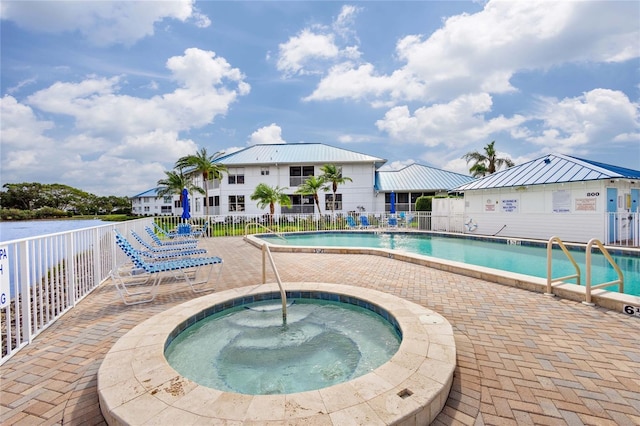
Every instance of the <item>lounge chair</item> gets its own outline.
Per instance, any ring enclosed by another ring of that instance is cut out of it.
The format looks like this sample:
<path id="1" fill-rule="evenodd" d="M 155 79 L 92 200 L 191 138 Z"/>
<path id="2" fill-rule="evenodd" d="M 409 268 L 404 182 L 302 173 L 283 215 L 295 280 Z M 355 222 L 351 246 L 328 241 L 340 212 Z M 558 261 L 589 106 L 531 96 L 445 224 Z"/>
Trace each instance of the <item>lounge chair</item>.
<path id="1" fill-rule="evenodd" d="M 360 219 L 361 227 L 366 228 L 372 227 L 371 226 L 366 215 L 361 215 L 359 219 Z"/>
<path id="2" fill-rule="evenodd" d="M 166 259 L 174 257 L 190 256 L 204 254 L 208 251 L 205 249 L 200 249 L 196 248 L 196 244 L 174 245 L 156 247 L 150 244 L 134 231 L 132 229 L 131 234 L 146 250 L 140 252 L 143 256 L 158 259 Z"/>
<path id="3" fill-rule="evenodd" d="M 397 227 L 398 225 L 398 220 L 396 216 L 395 215 L 391 215 L 388 219 L 388 226 L 391 227 Z"/>
<path id="4" fill-rule="evenodd" d="M 115 235 L 116 243 L 127 256 L 131 262 L 118 267 L 111 271 L 111 276 L 119 294 L 126 305 L 130 305 L 150 302 L 154 300 L 164 272 L 171 272 L 176 279 L 184 279 L 195 293 L 213 290 L 208 284 L 214 267 L 219 266 L 219 270 L 214 283 L 217 283 L 223 266 L 223 260 L 218 257 L 198 257 L 184 258 L 153 262 L 146 261 L 143 257 L 123 236 L 116 232 Z M 204 267 L 209 270 L 203 274 L 199 272 Z"/>
<path id="5" fill-rule="evenodd" d="M 169 231 L 161 227 L 154 221 L 153 220 L 152 224 L 155 230 L 155 234 L 162 235 L 167 238 L 172 239 L 176 237 L 177 236 L 177 232 L 173 231 Z"/>
<path id="6" fill-rule="evenodd" d="M 198 240 L 194 239 L 189 239 L 167 240 L 161 240 L 150 227 L 145 227 L 145 229 L 152 239 L 152 240 L 156 246 L 168 246 L 177 245 L 182 246 L 189 245 L 193 246 L 197 245 Z"/>
<path id="7" fill-rule="evenodd" d="M 176 233 L 175 238 L 189 239 L 193 239 L 202 237 L 208 227 L 208 222 L 202 227 L 196 228 L 191 225 L 187 223 L 183 223 L 178 225 Z"/>
<path id="8" fill-rule="evenodd" d="M 352 216 L 346 216 L 346 221 L 349 228 L 353 229 L 358 228 L 358 226 Z"/>

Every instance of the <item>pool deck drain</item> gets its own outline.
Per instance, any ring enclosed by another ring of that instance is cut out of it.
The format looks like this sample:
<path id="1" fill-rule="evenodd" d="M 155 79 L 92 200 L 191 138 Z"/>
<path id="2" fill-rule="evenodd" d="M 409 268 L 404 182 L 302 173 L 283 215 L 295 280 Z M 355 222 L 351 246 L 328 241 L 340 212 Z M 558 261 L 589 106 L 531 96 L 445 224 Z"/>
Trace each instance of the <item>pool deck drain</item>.
<path id="1" fill-rule="evenodd" d="M 640 332 L 640 320 L 622 313 L 561 298 L 550 298 L 533 292 L 379 256 L 300 253 L 273 253 L 283 281 L 292 282 L 312 281 L 350 284 L 365 292 L 374 289 L 412 301 L 445 316 L 452 326 L 456 343 L 457 363 L 452 388 L 443 410 L 435 420 L 433 425 L 534 424 L 573 425 L 587 424 L 612 425 L 640 425 L 640 350 L 637 337 Z M 184 283 L 163 283 L 154 303 L 124 307 L 111 283 L 107 281 L 28 345 L 0 367 L 0 423 L 4 425 L 105 424 L 98 401 L 97 373 L 105 355 L 124 334 L 150 317 L 196 297 Z M 261 253 L 237 236 L 202 240 L 201 245 L 226 261 L 217 292 L 246 286 L 261 280 Z M 180 387 L 168 387 L 175 393 Z"/>

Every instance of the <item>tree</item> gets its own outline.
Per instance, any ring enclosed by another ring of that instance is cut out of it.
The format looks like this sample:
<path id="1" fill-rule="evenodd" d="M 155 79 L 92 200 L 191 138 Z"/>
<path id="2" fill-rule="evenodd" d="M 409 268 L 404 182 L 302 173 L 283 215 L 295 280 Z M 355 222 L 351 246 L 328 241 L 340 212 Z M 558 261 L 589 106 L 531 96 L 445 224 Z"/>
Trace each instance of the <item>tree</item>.
<path id="1" fill-rule="evenodd" d="M 331 189 L 333 193 L 332 205 L 331 203 L 332 216 L 335 212 L 336 198 L 338 185 L 346 183 L 347 181 L 352 182 L 351 178 L 342 176 L 342 170 L 333 164 L 324 164 L 320 169 L 323 173 L 320 178 L 325 182 L 325 186 L 323 189 L 326 191 Z"/>
<path id="2" fill-rule="evenodd" d="M 480 177 L 494 173 L 503 166 L 510 167 L 514 166 L 513 161 L 508 158 L 501 158 L 497 157 L 497 153 L 494 147 L 495 141 L 493 141 L 484 148 L 484 154 L 476 151 L 467 153 L 461 157 L 467 161 L 467 164 L 473 160 L 474 163 L 469 170 L 473 177 Z"/>
<path id="3" fill-rule="evenodd" d="M 251 200 L 258 201 L 257 206 L 261 209 L 265 208 L 268 204 L 271 218 L 275 212 L 275 204 L 279 204 L 283 206 L 290 207 L 292 203 L 288 195 L 283 192 L 286 188 L 280 188 L 279 186 L 271 187 L 264 183 L 260 183 L 255 189 L 253 193 L 250 197 Z"/>
<path id="4" fill-rule="evenodd" d="M 200 187 L 193 184 L 191 179 L 185 176 L 180 169 L 180 171 L 165 171 L 166 178 L 157 181 L 158 188 L 157 193 L 158 196 L 174 195 L 174 194 L 182 196 L 182 190 L 186 187 L 189 193 L 196 192 L 201 194 L 205 194 L 205 191 Z"/>
<path id="5" fill-rule="evenodd" d="M 309 176 L 299 187 L 296 191 L 296 193 L 304 195 L 312 195 L 315 203 L 318 209 L 318 213 L 321 213 L 321 210 L 319 202 L 318 191 L 322 190 L 325 185 L 325 181 L 323 177 Z"/>
<path id="6" fill-rule="evenodd" d="M 222 154 L 222 152 L 217 152 L 212 155 L 208 155 L 207 148 L 203 147 L 195 154 L 184 156 L 178 159 L 175 164 L 175 168 L 179 170 L 188 170 L 190 174 L 201 173 L 203 180 L 203 184 L 205 187 L 205 215 L 209 214 L 208 190 L 209 188 L 207 183 L 209 179 L 222 179 L 222 172 L 226 172 L 227 168 L 222 164 L 214 163 L 212 162 Z"/>

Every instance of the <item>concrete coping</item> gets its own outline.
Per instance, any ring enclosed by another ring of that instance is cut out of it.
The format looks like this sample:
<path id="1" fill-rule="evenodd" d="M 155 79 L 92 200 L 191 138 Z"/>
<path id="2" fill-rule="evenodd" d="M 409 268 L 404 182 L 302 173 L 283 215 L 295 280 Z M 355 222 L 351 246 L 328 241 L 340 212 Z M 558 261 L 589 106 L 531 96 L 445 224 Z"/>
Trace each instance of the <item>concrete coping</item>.
<path id="1" fill-rule="evenodd" d="M 444 407 L 452 384 L 456 361 L 456 350 L 452 327 L 444 317 L 433 311 L 403 299 L 377 291 L 340 284 L 318 283 L 283 283 L 286 291 L 305 291 L 329 293 L 359 299 L 382 308 L 395 318 L 402 333 L 402 340 L 398 350 L 389 361 L 371 372 L 347 382 L 316 390 L 298 393 L 275 395 L 249 395 L 227 392 L 203 386 L 181 376 L 169 365 L 164 356 L 164 350 L 167 339 L 177 326 L 212 306 L 242 297 L 279 291 L 276 283 L 238 288 L 203 296 L 160 313 L 138 325 L 118 340 L 107 354 L 98 373 L 98 389 L 101 411 L 109 425 L 138 424 L 203 424 L 224 423 L 325 424 L 410 425 L 431 423 Z"/>

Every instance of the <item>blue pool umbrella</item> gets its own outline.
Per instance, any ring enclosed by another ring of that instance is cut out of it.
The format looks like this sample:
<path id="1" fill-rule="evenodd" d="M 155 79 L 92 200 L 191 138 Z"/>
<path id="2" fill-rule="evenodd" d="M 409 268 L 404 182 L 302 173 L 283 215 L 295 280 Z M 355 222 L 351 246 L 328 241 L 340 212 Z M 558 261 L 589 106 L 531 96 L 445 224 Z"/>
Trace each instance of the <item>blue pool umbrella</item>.
<path id="1" fill-rule="evenodd" d="M 396 207 L 395 205 L 396 201 L 396 197 L 395 192 L 391 192 L 390 197 L 390 212 L 391 214 L 395 214 L 396 212 Z"/>
<path id="2" fill-rule="evenodd" d="M 181 217 L 186 220 L 191 218 L 190 217 L 190 208 L 188 196 L 188 191 L 185 187 L 182 191 L 182 196 L 181 198 L 183 211 Z"/>

